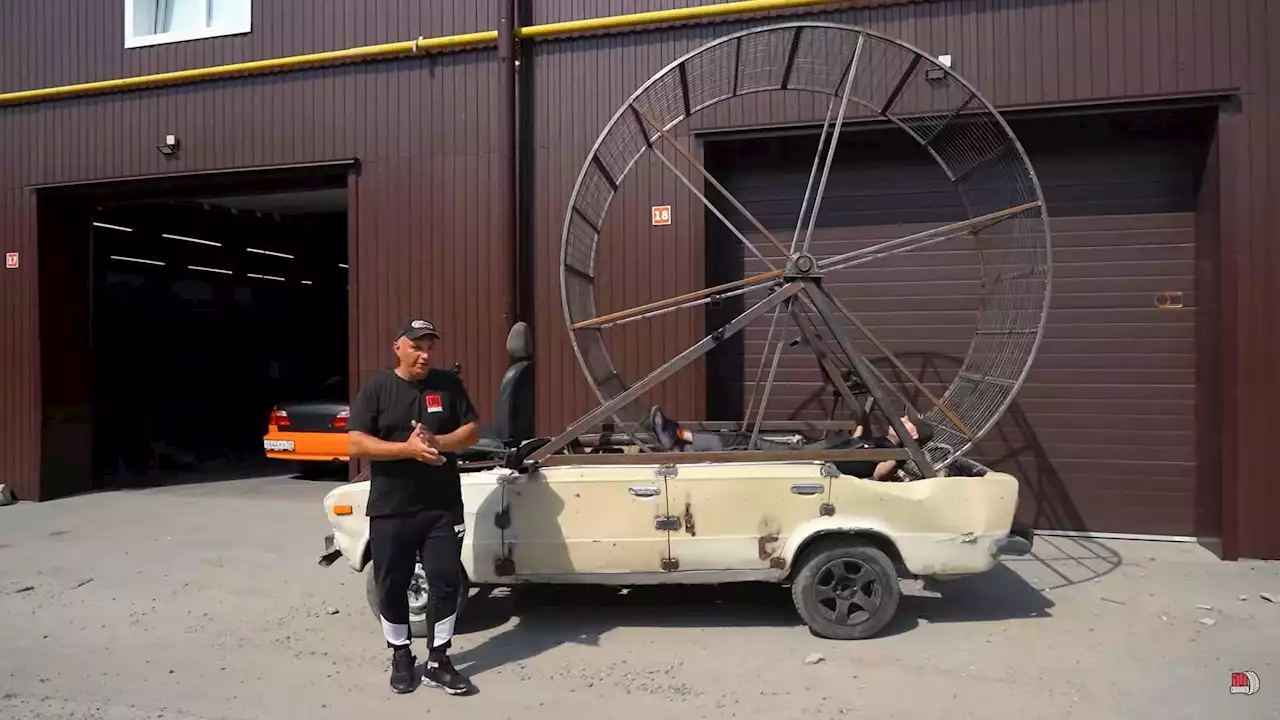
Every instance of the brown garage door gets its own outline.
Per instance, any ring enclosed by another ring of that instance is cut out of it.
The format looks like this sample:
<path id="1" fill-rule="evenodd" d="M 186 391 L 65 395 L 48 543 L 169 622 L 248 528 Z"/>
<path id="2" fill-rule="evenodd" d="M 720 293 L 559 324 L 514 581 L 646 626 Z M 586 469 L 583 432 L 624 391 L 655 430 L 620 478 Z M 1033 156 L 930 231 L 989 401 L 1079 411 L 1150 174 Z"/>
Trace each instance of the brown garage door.
<path id="1" fill-rule="evenodd" d="M 1014 127 L 1030 153 L 1047 196 L 1054 247 L 1054 293 L 1044 343 L 1015 405 L 971 455 L 1025 480 L 1021 514 L 1041 528 L 1194 536 L 1196 516 L 1195 259 L 1195 193 L 1204 151 L 1194 124 L 1178 118 L 1089 118 L 1030 121 Z M 825 282 L 901 359 L 908 369 L 940 395 L 964 360 L 979 296 L 977 255 L 954 242 L 831 276 Z M 966 217 L 944 174 L 901 134 L 869 131 L 843 136 L 813 243 L 820 258 Z M 762 223 L 789 238 L 797 215 L 815 142 L 812 138 L 790 137 L 707 145 L 713 171 Z M 769 324 L 763 321 L 715 352 L 708 405 L 724 418 L 740 416 L 760 366 Z M 772 418 L 824 417 L 832 399 L 820 392 L 818 370 L 806 350 L 785 350 L 767 414 Z M 708 219 L 712 281 L 719 282 L 762 270 L 762 263 Z M 743 306 L 733 301 L 708 315 L 718 324 Z M 893 378 L 891 365 L 863 341 L 862 348 Z"/>

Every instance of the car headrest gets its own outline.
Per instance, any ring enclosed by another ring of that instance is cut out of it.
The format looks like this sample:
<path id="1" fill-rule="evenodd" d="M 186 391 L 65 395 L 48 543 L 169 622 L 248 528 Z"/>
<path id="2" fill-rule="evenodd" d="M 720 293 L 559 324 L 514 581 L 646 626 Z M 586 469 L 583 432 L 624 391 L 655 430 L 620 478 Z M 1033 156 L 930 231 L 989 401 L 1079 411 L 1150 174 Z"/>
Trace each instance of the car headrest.
<path id="1" fill-rule="evenodd" d="M 522 321 L 514 324 L 509 332 L 506 343 L 506 347 L 510 361 L 515 362 L 531 359 L 532 355 L 532 334 L 528 323 Z"/>

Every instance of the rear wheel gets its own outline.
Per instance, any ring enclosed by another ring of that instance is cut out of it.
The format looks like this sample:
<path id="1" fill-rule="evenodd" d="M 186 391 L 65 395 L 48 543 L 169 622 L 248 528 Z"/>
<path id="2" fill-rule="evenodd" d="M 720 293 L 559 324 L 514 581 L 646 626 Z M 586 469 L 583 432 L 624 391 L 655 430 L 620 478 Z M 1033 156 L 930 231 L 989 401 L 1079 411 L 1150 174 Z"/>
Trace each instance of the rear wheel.
<path id="1" fill-rule="evenodd" d="M 426 638 L 429 634 L 429 628 L 426 619 L 427 606 L 429 595 L 425 572 L 421 562 L 417 562 L 407 591 L 409 603 L 410 630 L 413 638 Z M 366 591 L 367 601 L 374 617 L 380 619 L 379 596 L 374 574 L 372 560 L 363 572 L 366 576 Z M 457 603 L 457 612 L 460 617 L 464 608 L 471 586 L 468 576 L 464 568 Z"/>
<path id="2" fill-rule="evenodd" d="M 828 639 L 849 640 L 867 639 L 878 633 L 895 615 L 901 594 L 896 570 L 892 561 L 881 549 L 852 538 L 845 542 L 808 555 L 792 583 L 792 598 L 797 611 L 814 634 Z"/>

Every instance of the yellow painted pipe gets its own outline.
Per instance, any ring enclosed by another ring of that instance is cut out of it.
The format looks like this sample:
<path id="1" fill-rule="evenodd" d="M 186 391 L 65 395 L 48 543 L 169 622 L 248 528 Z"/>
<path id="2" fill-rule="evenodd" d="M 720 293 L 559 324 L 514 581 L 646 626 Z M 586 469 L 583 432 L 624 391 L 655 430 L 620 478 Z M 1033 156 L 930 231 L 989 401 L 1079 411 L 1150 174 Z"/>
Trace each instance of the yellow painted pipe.
<path id="1" fill-rule="evenodd" d="M 418 53 L 465 49 L 497 44 L 498 31 L 482 31 L 473 33 L 427 38 L 323 52 L 108 80 L 4 93 L 0 93 L 0 105 L 34 101 L 38 102 L 98 92 L 125 91 L 172 84 L 224 78 L 244 74 L 293 70 L 324 65 L 413 55 Z M 636 28 L 650 25 L 719 18 L 735 15 L 847 2 L 850 0 L 741 0 L 702 6 L 604 17 L 531 26 L 517 29 L 517 37 L 524 39 L 561 37 L 613 29 Z"/>
<path id="2" fill-rule="evenodd" d="M 654 11 L 538 25 L 517 29 L 516 34 L 519 39 L 536 39 L 557 36 L 566 36 L 611 29 L 633 28 L 648 25 L 718 18 L 736 15 L 832 4 L 850 0 L 740 0 L 738 1 L 660 11 Z"/>
<path id="3" fill-rule="evenodd" d="M 298 69 L 305 67 L 392 57 L 423 52 L 462 48 L 497 43 L 498 31 L 486 31 L 469 34 L 430 38 L 314 53 L 124 78 L 13 92 L 0 94 L 0 104 L 36 100 L 45 100 L 97 92 L 130 90 L 161 85 L 221 78 L 242 74 Z"/>

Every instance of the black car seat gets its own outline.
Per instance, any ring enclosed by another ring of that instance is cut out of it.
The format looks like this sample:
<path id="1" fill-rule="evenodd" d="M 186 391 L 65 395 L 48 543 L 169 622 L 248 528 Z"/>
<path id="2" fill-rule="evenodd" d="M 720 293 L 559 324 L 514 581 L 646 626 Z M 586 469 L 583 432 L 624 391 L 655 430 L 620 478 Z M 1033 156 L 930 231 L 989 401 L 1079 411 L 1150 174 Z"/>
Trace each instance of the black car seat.
<path id="1" fill-rule="evenodd" d="M 507 448 L 514 448 L 534 436 L 534 371 L 532 355 L 533 347 L 531 330 L 526 322 L 517 322 L 509 331 L 506 346 L 510 364 L 500 383 L 494 418 L 494 431 L 497 439 Z"/>
<path id="2" fill-rule="evenodd" d="M 532 356 L 532 331 L 526 322 L 517 322 L 509 332 L 506 345 L 509 361 L 509 365 L 500 382 L 492 425 L 480 427 L 480 436 L 476 443 L 461 454 L 460 460 L 471 461 L 499 455 L 507 449 L 516 447 L 534 436 L 534 370 Z"/>

